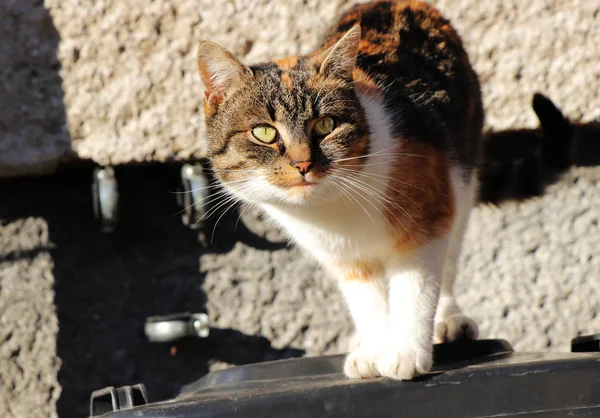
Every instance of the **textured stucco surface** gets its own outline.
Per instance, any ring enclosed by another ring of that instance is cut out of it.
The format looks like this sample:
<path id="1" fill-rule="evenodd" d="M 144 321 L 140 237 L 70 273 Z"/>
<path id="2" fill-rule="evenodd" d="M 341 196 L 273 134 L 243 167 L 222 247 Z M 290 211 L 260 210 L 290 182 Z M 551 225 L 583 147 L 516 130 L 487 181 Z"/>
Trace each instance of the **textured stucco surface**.
<path id="1" fill-rule="evenodd" d="M 206 247 L 178 222 L 169 167 L 130 169 L 118 173 L 124 201 L 123 225 L 113 236 L 100 234 L 92 219 L 89 183 L 91 173 L 85 169 L 40 179 L 18 179 L 0 182 L 0 417 L 85 416 L 89 391 L 111 384 L 147 383 L 154 399 L 169 396 L 179 386 L 201 376 L 210 369 L 301 354 L 312 355 L 345 351 L 352 327 L 335 283 L 299 250 L 279 244 L 283 237 L 248 210 L 235 231 L 237 215 L 223 218 L 216 229 L 215 243 Z M 208 38 L 222 43 L 249 62 L 310 50 L 342 2 L 286 0 L 281 2 L 135 1 L 45 1 L 46 13 L 35 1 L 0 1 L 0 35 L 0 175 L 52 170 L 54 163 L 73 150 L 83 158 L 116 163 L 147 160 L 183 159 L 202 154 L 200 86 L 195 71 L 194 49 L 199 40 Z M 600 155 L 592 166 L 572 168 L 542 196 L 519 202 L 505 202 L 499 207 L 480 205 L 473 212 L 462 256 L 457 291 L 461 304 L 479 323 L 484 337 L 505 338 L 520 350 L 568 350 L 569 340 L 580 333 L 600 332 Z M 442 0 L 435 2 L 461 32 L 482 82 L 488 127 L 499 129 L 536 126 L 537 122 L 529 105 L 533 91 L 545 92 L 571 118 L 585 122 L 600 119 L 600 0 L 565 1 L 508 1 Z M 175 356 L 169 347 L 148 345 L 141 332 L 146 315 L 206 309 L 215 328 L 211 341 L 180 345 Z"/>
<path id="2" fill-rule="evenodd" d="M 9 18 L 0 21 L 2 72 L 0 95 L 0 175 L 18 174 L 51 169 L 60 159 L 76 156 L 103 164 L 119 164 L 137 161 L 161 161 L 202 156 L 204 152 L 201 96 L 201 89 L 196 72 L 195 51 L 200 39 L 210 39 L 220 43 L 248 63 L 307 52 L 317 46 L 323 32 L 349 1 L 288 0 L 281 2 L 262 0 L 215 1 L 203 0 L 152 1 L 136 0 L 125 3 L 114 0 L 92 1 L 46 0 L 42 6 L 33 0 L 3 2 L 0 11 Z M 600 117 L 597 95 L 600 73 L 600 63 L 597 58 L 600 41 L 600 6 L 596 0 L 516 1 L 492 1 L 477 5 L 471 0 L 439 0 L 435 2 L 460 31 L 483 84 L 489 127 L 498 128 L 533 125 L 535 121 L 528 105 L 532 92 L 540 90 L 559 100 L 566 112 L 574 118 L 592 119 Z"/>

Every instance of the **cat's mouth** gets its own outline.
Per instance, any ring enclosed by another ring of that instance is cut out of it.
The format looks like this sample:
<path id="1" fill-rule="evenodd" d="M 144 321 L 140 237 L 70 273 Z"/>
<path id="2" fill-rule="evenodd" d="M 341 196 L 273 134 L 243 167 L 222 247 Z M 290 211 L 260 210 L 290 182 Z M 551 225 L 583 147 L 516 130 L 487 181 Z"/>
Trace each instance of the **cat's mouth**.
<path id="1" fill-rule="evenodd" d="M 319 181 L 312 181 L 305 178 L 300 180 L 293 183 L 289 183 L 283 187 L 288 198 L 292 199 L 293 202 L 297 204 L 302 204 L 306 203 L 309 199 L 313 197 L 317 191 L 319 187 Z"/>
<path id="2" fill-rule="evenodd" d="M 298 188 L 314 187 L 319 183 L 315 181 L 310 181 L 306 179 L 303 178 L 303 179 L 296 183 L 288 185 L 287 184 L 287 189 Z"/>

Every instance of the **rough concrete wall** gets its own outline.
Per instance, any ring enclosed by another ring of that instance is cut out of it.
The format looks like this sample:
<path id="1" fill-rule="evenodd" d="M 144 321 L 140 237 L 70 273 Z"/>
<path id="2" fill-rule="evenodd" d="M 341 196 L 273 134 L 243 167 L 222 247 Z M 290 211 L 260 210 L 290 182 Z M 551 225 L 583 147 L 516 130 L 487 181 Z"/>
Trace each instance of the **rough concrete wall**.
<path id="1" fill-rule="evenodd" d="M 51 247 L 47 223 L 44 219 L 31 217 L 5 225 L 3 221 L 0 228 L 0 416 L 13 418 L 51 416 L 61 392 L 56 376 L 61 365 L 56 352 L 56 337 L 58 326 L 54 301 L 52 261 L 49 251 Z"/>
<path id="2" fill-rule="evenodd" d="M 310 51 L 317 45 L 322 33 L 349 0 L 318 1 L 290 0 L 279 2 L 264 0 L 212 1 L 208 0 L 104 1 L 46 0 L 43 7 L 33 0 L 19 1 L 4 1 L 0 10 L 10 18 L 0 21 L 2 72 L 0 87 L 0 175 L 36 172 L 50 168 L 73 149 L 76 156 L 103 164 L 118 164 L 139 161 L 161 161 L 202 156 L 204 152 L 201 89 L 196 72 L 195 49 L 201 39 L 210 39 L 221 43 L 248 63 Z M 534 125 L 535 120 L 528 104 L 535 89 L 545 91 L 558 101 L 571 117 L 591 119 L 600 117 L 597 91 L 600 63 L 597 59 L 600 40 L 598 0 L 518 1 L 493 1 L 475 5 L 472 0 L 439 0 L 434 2 L 458 26 L 483 84 L 489 127 L 497 128 Z"/>
<path id="3" fill-rule="evenodd" d="M 107 0 L 100 1 L 46 0 L 43 8 L 30 0 L 24 3 L 17 0 L 1 5 L 12 18 L 0 24 L 3 35 L 3 55 L 9 58 L 5 71 L 17 81 L 7 80 L 2 87 L 9 95 L 0 90 L 0 107 L 12 109 L 12 113 L 2 114 L 0 124 L 8 126 L 0 132 L 0 175 L 36 172 L 68 155 L 71 147 L 79 158 L 90 159 L 101 164 L 118 164 L 141 161 L 161 161 L 204 156 L 201 88 L 196 68 L 195 50 L 201 39 L 211 39 L 223 44 L 240 57 L 250 62 L 306 52 L 317 45 L 321 33 L 336 16 L 341 0 L 327 2 L 295 0 L 276 2 L 265 0 L 220 1 L 198 0 L 158 1 L 134 0 L 126 2 Z M 50 90 L 30 98 L 27 93 L 36 78 L 29 78 L 32 71 L 45 72 L 47 66 L 50 77 L 44 73 L 39 77 Z M 28 42 L 38 43 L 37 48 L 28 53 Z M 23 112 L 33 115 L 28 119 L 22 119 Z M 63 131 L 66 113 L 68 131 Z M 18 27 L 17 37 L 13 36 L 14 27 Z M 43 31 L 52 32 L 50 39 Z"/>

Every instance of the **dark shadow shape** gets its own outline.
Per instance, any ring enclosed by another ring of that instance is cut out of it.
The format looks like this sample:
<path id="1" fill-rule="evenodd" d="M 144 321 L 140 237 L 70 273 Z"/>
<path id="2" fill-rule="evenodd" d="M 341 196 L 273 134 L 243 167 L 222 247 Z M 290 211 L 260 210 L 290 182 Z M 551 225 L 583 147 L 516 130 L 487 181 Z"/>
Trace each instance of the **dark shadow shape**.
<path id="1" fill-rule="evenodd" d="M 484 152 L 483 163 L 480 175 L 481 195 L 480 202 L 498 204 L 510 200 L 523 200 L 543 194 L 547 186 L 557 181 L 570 166 L 593 166 L 600 165 L 600 123 L 574 123 L 568 120 L 548 98 L 538 93 L 533 98 L 532 105 L 540 122 L 540 129 L 517 129 L 486 133 L 484 137 Z"/>
<path id="2" fill-rule="evenodd" d="M 173 352 L 177 355 L 192 355 L 200 351 L 206 353 L 211 360 L 222 362 L 235 365 L 243 365 L 275 360 L 301 357 L 305 354 L 305 350 L 286 347 L 282 349 L 277 349 L 273 347 L 268 339 L 262 336 L 254 336 L 245 334 L 237 330 L 229 329 L 211 328 L 209 337 L 205 338 L 195 338 L 189 337 L 170 344 L 167 343 L 157 344 L 170 350 L 174 347 Z"/>
<path id="3" fill-rule="evenodd" d="M 259 250 L 268 251 L 274 251 L 290 247 L 287 241 L 279 242 L 274 242 L 256 234 L 240 219 L 240 213 L 243 209 L 239 204 L 235 207 L 228 211 L 219 219 L 223 213 L 223 209 L 219 209 L 206 223 L 202 240 L 205 244 L 208 252 L 225 253 L 231 251 L 236 242 L 241 242 L 248 246 Z"/>
<path id="4" fill-rule="evenodd" d="M 58 161 L 62 153 L 70 151 L 70 137 L 65 125 L 67 121 L 64 100 L 64 94 L 60 72 L 61 66 L 57 54 L 60 37 L 49 12 L 42 1 L 1 1 L 0 6 L 0 37 L 2 45 L 0 49 L 0 126 L 0 141 L 9 141 L 15 145 L 10 149 L 4 148 L 8 154 L 1 156 L 0 172 L 15 175 L 30 171 L 49 171 Z"/>
<path id="5" fill-rule="evenodd" d="M 198 233 L 183 226 L 177 213 L 179 208 L 171 191 L 175 190 L 179 181 L 178 170 L 164 166 L 116 167 L 121 202 L 120 222 L 113 234 L 102 233 L 93 215 L 91 189 L 92 167 L 65 169 L 52 176 L 37 178 L 4 179 L 0 182 L 3 204 L 0 208 L 0 218 L 7 222 L 31 216 L 44 218 L 48 222 L 55 281 L 55 300 L 59 325 L 57 340 L 57 353 L 63 363 L 57 377 L 63 391 L 56 407 L 61 418 L 87 416 L 91 391 L 105 387 L 145 383 L 151 400 L 166 399 L 175 395 L 183 385 L 206 375 L 212 358 L 234 364 L 278 359 L 301 355 L 302 351 L 291 349 L 275 350 L 264 337 L 253 337 L 231 330 L 214 330 L 211 339 L 190 341 L 173 357 L 165 346 L 149 343 L 143 332 L 146 317 L 187 311 L 206 312 L 206 296 L 202 288 L 204 277 L 199 268 L 199 258 L 203 252 L 216 250 L 205 248 L 199 241 Z"/>

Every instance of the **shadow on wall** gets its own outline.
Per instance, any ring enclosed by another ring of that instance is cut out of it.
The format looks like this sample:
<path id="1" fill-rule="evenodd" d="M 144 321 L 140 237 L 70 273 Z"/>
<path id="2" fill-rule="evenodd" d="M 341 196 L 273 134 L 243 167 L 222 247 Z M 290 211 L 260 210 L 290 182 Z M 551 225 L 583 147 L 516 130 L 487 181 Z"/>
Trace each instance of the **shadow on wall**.
<path id="1" fill-rule="evenodd" d="M 64 96 L 60 73 L 60 63 L 57 57 L 57 50 L 60 38 L 51 18 L 42 1 L 26 0 L 24 1 L 0 1 L 0 82 L 0 176 L 50 172 L 55 166 L 60 158 L 71 150 L 71 143 L 66 125 L 66 114 L 63 101 Z"/>
<path id="2" fill-rule="evenodd" d="M 146 317 L 188 311 L 205 313 L 206 295 L 202 289 L 204 275 L 198 271 L 201 252 L 227 252 L 238 241 L 265 249 L 275 245 L 254 235 L 240 223 L 234 231 L 237 212 L 221 219 L 213 246 L 205 247 L 199 244 L 199 234 L 183 226 L 177 213 L 180 209 L 171 191 L 176 190 L 179 170 L 164 165 L 153 167 L 117 167 L 121 203 L 120 224 L 112 234 L 103 234 L 93 216 L 91 193 L 92 168 L 67 169 L 47 177 L 2 181 L 3 200 L 9 203 L 0 209 L 0 219 L 10 222 L 18 218 L 41 217 L 47 221 L 52 245 L 50 252 L 54 265 L 55 297 L 59 326 L 57 353 L 63 363 L 58 376 L 62 391 L 56 410 L 61 418 L 87 416 L 91 391 L 105 387 L 145 383 L 151 400 L 165 399 L 176 394 L 182 386 L 199 378 L 208 372 L 210 361 L 220 361 L 232 364 L 244 364 L 300 356 L 304 354 L 303 350 L 273 348 L 265 337 L 246 335 L 231 329 L 212 329 L 210 338 L 182 340 L 176 344 L 150 344 L 143 333 Z"/>
<path id="3" fill-rule="evenodd" d="M 102 387 L 146 383 L 151 400 L 164 399 L 174 395 L 180 388 L 207 373 L 210 361 L 222 361 L 232 364 L 243 364 L 303 355 L 302 350 L 272 348 L 265 337 L 248 336 L 231 329 L 214 329 L 209 339 L 181 341 L 174 356 L 169 345 L 150 345 L 142 331 L 147 316 L 187 311 L 205 312 L 206 296 L 201 287 L 204 277 L 199 271 L 199 258 L 203 248 L 197 234 L 181 225 L 174 196 L 168 192 L 175 190 L 179 172 L 168 167 L 118 168 L 122 201 L 121 225 L 114 234 L 102 234 L 93 217 L 91 190 L 92 168 L 86 163 L 79 168 L 65 170 L 51 176 L 38 178 L 0 179 L 2 187 L 0 219 L 8 224 L 20 218 L 39 217 L 46 219 L 49 228 L 54 279 L 55 303 L 59 326 L 56 343 L 57 354 L 62 363 L 58 376 L 62 391 L 56 408 L 61 418 L 88 416 L 90 392 Z M 57 53 L 60 37 L 42 1 L 26 0 L 0 2 L 0 176 L 51 171 L 56 161 L 70 148 L 59 63 Z M 227 252 L 238 239 L 254 246 L 272 247 L 240 225 L 236 232 L 220 226 L 215 245 L 207 251 Z M 0 262 L 34 257 L 43 248 L 4 257 Z M 237 218 L 233 219 L 222 219 L 220 223 L 232 226 Z M 44 370 L 40 370 L 35 378 L 44 379 Z"/>
<path id="4" fill-rule="evenodd" d="M 570 166 L 593 166 L 600 165 L 600 122 L 576 123 L 565 117 L 549 98 L 537 93 L 532 100 L 533 108 L 540 122 L 540 129 L 517 129 L 485 133 L 484 141 L 483 164 L 480 174 L 481 192 L 480 200 L 485 203 L 497 204 L 509 200 L 522 200 L 543 194 L 547 186 L 555 182 Z"/>

